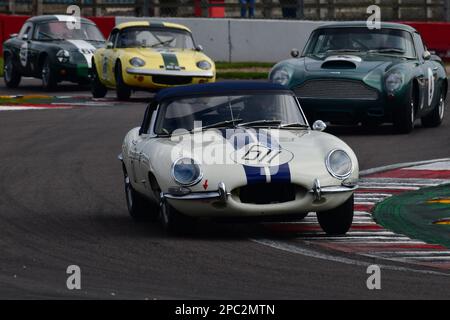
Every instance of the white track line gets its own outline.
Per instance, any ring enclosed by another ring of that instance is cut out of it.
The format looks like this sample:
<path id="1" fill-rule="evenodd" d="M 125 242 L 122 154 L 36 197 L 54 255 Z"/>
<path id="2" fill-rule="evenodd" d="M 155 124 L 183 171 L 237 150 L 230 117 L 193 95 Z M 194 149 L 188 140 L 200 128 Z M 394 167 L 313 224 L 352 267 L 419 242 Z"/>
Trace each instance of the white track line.
<path id="1" fill-rule="evenodd" d="M 256 243 L 276 249 L 292 253 L 301 254 L 301 255 L 323 260 L 325 260 L 337 262 L 364 267 L 372 265 L 372 263 L 365 262 L 357 260 L 339 256 L 335 256 L 327 254 L 313 250 L 302 248 L 292 245 L 286 243 L 282 243 L 278 241 L 274 241 L 266 239 L 249 239 Z M 405 267 L 396 266 L 388 265 L 379 265 L 381 268 L 389 270 L 398 271 L 415 272 L 413 273 L 429 274 L 445 276 L 450 276 L 449 274 L 444 273 L 436 271 L 422 270 Z"/>

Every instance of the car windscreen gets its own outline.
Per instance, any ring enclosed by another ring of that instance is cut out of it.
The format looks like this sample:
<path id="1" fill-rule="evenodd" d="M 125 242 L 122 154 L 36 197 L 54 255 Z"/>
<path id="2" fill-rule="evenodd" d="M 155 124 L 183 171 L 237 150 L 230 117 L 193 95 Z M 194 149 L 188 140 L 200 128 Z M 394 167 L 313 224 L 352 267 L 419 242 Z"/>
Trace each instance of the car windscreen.
<path id="1" fill-rule="evenodd" d="M 161 104 L 160 109 L 155 127 L 155 133 L 162 135 L 172 134 L 176 130 L 182 129 L 190 131 L 195 128 L 204 127 L 213 127 L 218 128 L 232 124 L 236 125 L 257 124 L 264 128 L 265 122 L 280 125 L 286 125 L 295 123 L 301 125 L 307 125 L 299 106 L 294 96 L 287 94 L 253 94 L 247 95 L 205 96 L 200 97 L 184 98 Z"/>
<path id="2" fill-rule="evenodd" d="M 49 22 L 41 23 L 37 25 L 34 38 L 37 40 L 49 41 L 52 40 L 75 40 L 98 41 L 104 41 L 103 35 L 95 25 L 87 23 L 80 23 L 80 28 L 75 28 L 73 29 L 69 28 L 67 22 L 59 21 L 53 21 Z"/>
<path id="3" fill-rule="evenodd" d="M 409 57 L 416 57 L 412 36 L 409 32 L 401 30 L 384 28 L 371 30 L 367 28 L 360 28 L 350 27 L 348 28 L 337 28 L 333 29 L 329 28 L 320 29 L 314 32 L 305 50 L 304 55 L 314 55 L 319 56 L 329 54 L 335 52 L 343 52 L 347 51 L 354 52 L 362 52 L 394 54 Z"/>
<path id="4" fill-rule="evenodd" d="M 190 49 L 194 49 L 194 43 L 191 34 L 186 31 L 173 28 L 161 28 L 139 27 L 130 27 L 132 28 L 127 28 L 121 31 L 118 38 L 116 46 L 118 48 L 131 48 L 135 47 L 158 48 L 169 48 Z"/>

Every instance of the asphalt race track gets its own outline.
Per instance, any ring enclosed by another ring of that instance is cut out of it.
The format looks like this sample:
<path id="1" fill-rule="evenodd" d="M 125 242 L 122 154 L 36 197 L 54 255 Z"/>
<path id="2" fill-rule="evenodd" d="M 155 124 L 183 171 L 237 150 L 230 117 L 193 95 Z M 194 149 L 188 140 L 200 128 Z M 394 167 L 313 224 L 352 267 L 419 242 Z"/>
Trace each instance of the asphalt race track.
<path id="1" fill-rule="evenodd" d="M 400 271 L 382 268 L 382 289 L 370 291 L 366 286 L 366 266 L 341 263 L 277 250 L 249 240 L 259 235 L 255 227 L 238 225 L 201 225 L 197 234 L 183 237 L 169 237 L 153 222 L 135 223 L 128 217 L 124 195 L 121 168 L 117 158 L 124 135 L 131 127 L 138 126 L 144 113 L 146 94 L 141 94 L 130 103 L 99 107 L 93 106 L 62 110 L 16 111 L 0 112 L 0 299 L 39 298 L 198 299 L 328 299 L 339 298 L 450 299 L 450 273 L 420 273 L 407 269 Z M 361 170 L 396 163 L 450 157 L 450 111 L 448 105 L 445 123 L 437 129 L 421 129 L 419 123 L 411 135 L 393 135 L 389 126 L 369 131 L 357 128 L 338 128 L 331 130 L 349 144 L 359 157 Z M 66 268 L 70 265 L 79 265 L 82 273 L 82 290 L 69 291 L 66 287 Z M 1 80 L 0 94 L 42 94 L 38 81 L 25 79 L 18 90 L 6 90 Z M 90 96 L 89 92 L 84 88 L 67 85 L 53 95 L 76 94 Z M 367 258 L 368 263 L 379 263 Z"/>

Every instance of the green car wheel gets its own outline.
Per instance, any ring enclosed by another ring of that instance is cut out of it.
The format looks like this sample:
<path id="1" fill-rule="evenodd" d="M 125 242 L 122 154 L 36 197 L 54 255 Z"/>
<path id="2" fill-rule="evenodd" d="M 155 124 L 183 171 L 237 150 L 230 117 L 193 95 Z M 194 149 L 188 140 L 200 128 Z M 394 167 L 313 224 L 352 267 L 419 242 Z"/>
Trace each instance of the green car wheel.
<path id="1" fill-rule="evenodd" d="M 445 89 L 441 88 L 440 93 L 439 100 L 437 104 L 433 110 L 427 115 L 421 118 L 422 125 L 425 127 L 437 127 L 442 123 L 444 116 L 445 102 L 446 104 L 445 97 Z"/>

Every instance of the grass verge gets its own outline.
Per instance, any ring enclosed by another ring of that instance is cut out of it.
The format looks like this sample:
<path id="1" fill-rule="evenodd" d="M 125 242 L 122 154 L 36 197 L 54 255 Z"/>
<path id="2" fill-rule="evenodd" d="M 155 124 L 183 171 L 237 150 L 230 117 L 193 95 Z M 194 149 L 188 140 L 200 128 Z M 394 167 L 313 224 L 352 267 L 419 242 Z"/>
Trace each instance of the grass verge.
<path id="1" fill-rule="evenodd" d="M 222 79 L 267 79 L 269 70 L 274 63 L 246 62 L 229 63 L 225 62 L 216 62 L 217 74 L 217 78 Z M 0 57 L 0 77 L 4 76 L 3 75 L 3 59 L 4 58 Z M 258 71 L 252 71 L 256 69 Z"/>
<path id="2" fill-rule="evenodd" d="M 251 79 L 255 80 L 260 79 L 268 79 L 268 72 L 245 72 L 233 71 L 227 72 L 217 71 L 217 79 L 236 79 L 238 80 Z"/>
<path id="3" fill-rule="evenodd" d="M 217 76 L 218 79 L 236 79 L 240 80 L 247 79 L 267 79 L 270 70 L 274 63 L 262 62 L 216 62 Z"/>
<path id="4" fill-rule="evenodd" d="M 240 69 L 259 68 L 264 68 L 268 69 L 272 68 L 275 63 L 265 62 L 227 62 L 219 61 L 215 63 L 216 65 L 216 69 L 218 70 L 231 69 Z"/>

